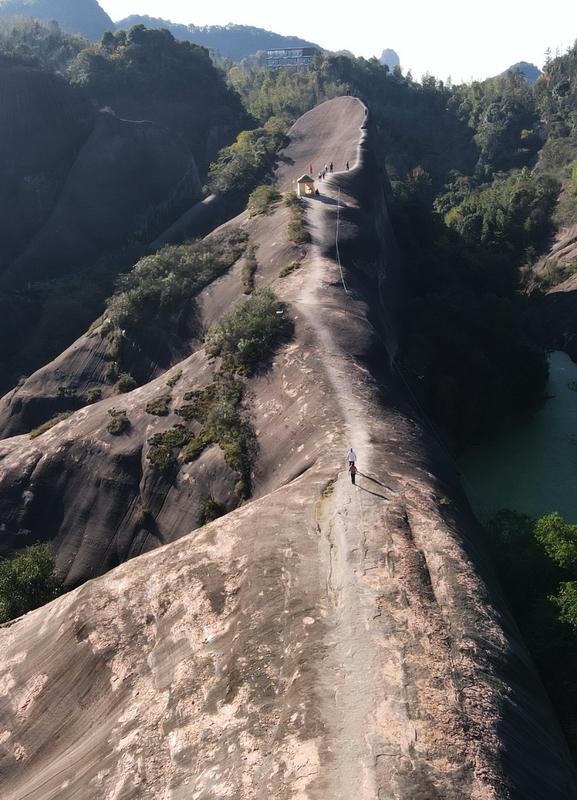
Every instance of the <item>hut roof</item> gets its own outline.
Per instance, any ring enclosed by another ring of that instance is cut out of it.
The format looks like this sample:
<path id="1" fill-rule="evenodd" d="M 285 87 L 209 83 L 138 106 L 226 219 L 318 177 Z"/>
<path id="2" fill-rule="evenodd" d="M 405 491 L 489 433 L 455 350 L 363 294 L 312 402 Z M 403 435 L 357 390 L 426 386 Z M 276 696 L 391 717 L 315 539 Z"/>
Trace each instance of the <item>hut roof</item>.
<path id="1" fill-rule="evenodd" d="M 297 181 L 297 183 L 304 183 L 302 182 L 310 183 L 314 183 L 314 179 L 309 175 L 307 174 L 302 175 Z"/>

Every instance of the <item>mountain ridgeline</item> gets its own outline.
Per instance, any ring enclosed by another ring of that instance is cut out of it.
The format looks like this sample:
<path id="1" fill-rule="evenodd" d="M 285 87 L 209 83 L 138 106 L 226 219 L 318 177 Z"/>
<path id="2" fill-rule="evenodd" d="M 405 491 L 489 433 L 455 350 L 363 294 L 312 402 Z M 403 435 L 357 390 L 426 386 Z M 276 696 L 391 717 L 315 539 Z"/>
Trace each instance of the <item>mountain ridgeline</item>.
<path id="1" fill-rule="evenodd" d="M 7 800 L 29 797 L 98 800 L 206 796 L 213 790 L 244 798 L 452 797 L 456 800 L 577 799 L 577 775 L 563 735 L 509 610 L 492 564 L 486 535 L 469 511 L 451 456 L 530 415 L 544 400 L 548 347 L 573 342 L 572 290 L 577 263 L 558 240 L 577 220 L 575 103 L 577 48 L 549 62 L 533 86 L 518 72 L 453 88 L 427 75 L 420 83 L 373 60 L 317 53 L 309 70 L 263 68 L 257 56 L 218 69 L 200 44 L 142 24 L 107 32 L 93 45 L 50 24 L 21 20 L 0 27 L 0 157 L 7 179 L 0 187 L 0 297 L 4 396 L 0 401 L 0 554 L 11 558 L 37 542 L 50 545 L 66 594 L 0 629 L 2 672 L 0 760 Z M 563 720 L 574 751 L 574 690 L 568 686 Z M 343 466 L 350 445 L 359 453 L 357 484 L 352 486 Z M 296 180 L 311 173 L 320 193 L 298 198 Z M 547 306 L 561 293 L 565 300 L 562 318 Z"/>

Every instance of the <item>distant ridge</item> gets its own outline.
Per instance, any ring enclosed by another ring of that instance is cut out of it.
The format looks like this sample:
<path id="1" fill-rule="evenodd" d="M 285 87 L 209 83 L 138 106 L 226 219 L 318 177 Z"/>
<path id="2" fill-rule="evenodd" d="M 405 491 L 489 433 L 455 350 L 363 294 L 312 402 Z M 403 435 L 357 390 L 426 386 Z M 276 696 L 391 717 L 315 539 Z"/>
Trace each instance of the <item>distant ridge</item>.
<path id="1" fill-rule="evenodd" d="M 533 85 L 538 78 L 542 75 L 542 71 L 538 67 L 531 63 L 523 61 L 511 66 L 500 75 L 500 77 L 505 77 L 508 72 L 517 73 L 521 73 L 525 79 L 528 85 Z"/>
<path id="2" fill-rule="evenodd" d="M 295 36 L 285 36 L 251 26 L 235 24 L 231 23 L 225 26 L 210 26 L 198 27 L 194 25 L 186 25 L 144 15 L 131 15 L 115 23 L 117 29 L 128 29 L 137 24 L 143 24 L 148 28 L 166 28 L 178 39 L 184 39 L 211 49 L 224 57 L 228 57 L 237 62 L 248 56 L 256 53 L 260 50 L 288 47 L 313 46 L 322 49 L 319 45 Z"/>
<path id="3" fill-rule="evenodd" d="M 0 0 L 0 17 L 20 16 L 38 19 L 45 22 L 49 19 L 56 19 L 61 26 L 69 32 L 85 36 L 92 42 L 98 42 L 106 30 L 115 30 L 114 23 L 107 13 L 101 8 L 96 0 Z"/>

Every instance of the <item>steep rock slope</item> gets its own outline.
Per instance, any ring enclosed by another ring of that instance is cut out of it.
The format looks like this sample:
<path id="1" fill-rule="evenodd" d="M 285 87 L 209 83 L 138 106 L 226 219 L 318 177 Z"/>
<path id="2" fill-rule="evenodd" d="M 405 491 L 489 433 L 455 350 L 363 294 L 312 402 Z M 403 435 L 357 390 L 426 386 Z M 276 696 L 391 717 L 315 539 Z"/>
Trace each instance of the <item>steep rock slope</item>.
<path id="1" fill-rule="evenodd" d="M 0 166 L 2 174 L 0 189 L 0 272 L 10 263 L 45 222 L 53 209 L 76 154 L 90 133 L 94 114 L 88 103 L 81 101 L 65 80 L 44 70 L 20 66 L 0 66 Z"/>
<path id="2" fill-rule="evenodd" d="M 166 218 L 169 210 L 184 201 L 196 198 L 200 192 L 200 182 L 196 165 L 188 147 L 180 138 L 161 126 L 148 122 L 133 122 L 105 114 L 98 117 L 88 138 L 75 158 L 53 211 L 43 227 L 14 262 L 6 269 L 2 277 L 2 285 L 9 290 L 25 288 L 29 283 L 44 282 L 78 270 L 104 253 L 117 251 L 128 242 L 135 240 Z"/>
<path id="3" fill-rule="evenodd" d="M 336 173 L 306 205 L 314 240 L 299 270 L 274 285 L 295 323 L 295 337 L 280 350 L 268 372 L 250 381 L 253 421 L 260 447 L 253 477 L 256 499 L 173 543 L 131 561 L 0 630 L 1 664 L 1 766 L 6 800 L 61 798 L 275 798 L 297 800 L 415 798 L 558 800 L 577 797 L 576 777 L 546 698 L 500 598 L 484 554 L 482 535 L 469 515 L 450 461 L 410 409 L 411 399 L 388 368 L 394 349 L 394 309 L 387 300 L 402 291 L 398 262 L 369 233 L 369 217 L 385 230 L 380 183 L 369 161 L 371 132 L 359 101 L 341 97 L 310 112 L 295 125 L 278 174 L 279 187 L 287 188 L 309 160 L 351 162 L 350 174 Z M 36 466 L 69 448 L 69 470 L 84 474 L 89 435 L 105 471 L 105 452 L 121 451 L 97 431 L 109 400 L 80 411 L 33 443 L 21 436 L 0 444 L 2 461 L 23 478 L 11 482 L 16 504 Z M 268 282 L 288 255 L 276 213 L 261 221 L 260 281 Z M 239 292 L 234 270 L 204 292 L 203 313 L 217 316 Z M 183 363 L 183 379 L 201 386 L 212 368 L 200 350 Z M 359 454 L 359 485 L 352 486 L 344 470 L 344 454 L 352 443 Z M 203 473 L 180 470 L 171 491 L 196 486 Z M 342 270 L 330 254 L 343 220 L 346 241 Z M 125 491 L 115 477 L 91 490 L 93 499 Z M 119 400 L 133 411 L 151 384 Z M 124 441 L 124 459 L 134 458 L 139 438 L 131 433 Z M 81 530 L 87 510 L 77 509 L 76 530 Z M 361 261 L 355 262 L 355 229 L 359 236 Z"/>

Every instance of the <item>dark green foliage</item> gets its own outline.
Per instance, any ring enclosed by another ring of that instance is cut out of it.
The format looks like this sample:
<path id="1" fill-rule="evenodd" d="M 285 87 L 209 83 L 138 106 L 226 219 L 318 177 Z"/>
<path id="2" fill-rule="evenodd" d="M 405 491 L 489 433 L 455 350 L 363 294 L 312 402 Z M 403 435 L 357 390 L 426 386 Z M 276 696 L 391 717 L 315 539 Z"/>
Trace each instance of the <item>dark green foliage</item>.
<path id="1" fill-rule="evenodd" d="M 549 220 L 560 190 L 560 183 L 548 175 L 535 175 L 524 169 L 510 174 L 495 176 L 491 184 L 476 186 L 466 179 L 459 176 L 446 193 L 438 197 L 435 203 L 436 210 L 443 214 L 447 225 L 457 231 L 467 244 L 480 245 L 490 251 L 508 255 L 518 264 L 527 259 L 541 244 L 548 231 Z"/>
<path id="2" fill-rule="evenodd" d="M 480 149 L 478 168 L 489 174 L 495 171 L 507 170 L 527 164 L 543 143 L 534 132 L 534 127 L 539 118 L 535 105 L 534 94 L 521 74 L 509 71 L 505 76 L 462 85 L 454 90 L 450 102 L 450 108 L 456 111 L 458 117 L 476 131 L 475 142 Z"/>
<path id="3" fill-rule="evenodd" d="M 281 194 L 273 187 L 269 185 L 263 185 L 258 187 L 249 195 L 248 208 L 251 216 L 263 214 L 275 203 L 281 199 Z"/>
<path id="4" fill-rule="evenodd" d="M 76 397 L 77 393 L 77 389 L 73 387 L 67 387 L 63 385 L 59 385 L 57 388 L 57 395 L 60 397 L 64 396 L 67 397 Z"/>
<path id="5" fill-rule="evenodd" d="M 290 241 L 299 244 L 309 243 L 311 240 L 311 235 L 304 225 L 304 203 L 293 190 L 286 193 L 284 197 L 285 204 L 290 208 L 291 216 L 288 227 L 288 234 Z"/>
<path id="6" fill-rule="evenodd" d="M 181 424 L 177 423 L 166 431 L 159 433 L 153 435 L 147 442 L 152 446 L 165 446 L 171 448 L 176 448 L 184 446 L 190 443 L 194 438 L 194 434 Z"/>
<path id="7" fill-rule="evenodd" d="M 111 92 L 121 91 L 125 94 L 141 91 L 156 95 L 161 93 L 167 98 L 180 98 L 184 92 L 191 100 L 201 92 L 200 82 L 204 82 L 202 89 L 208 93 L 213 92 L 216 99 L 226 93 L 219 74 L 212 64 L 208 51 L 204 48 L 187 41 L 177 41 L 168 30 L 150 30 L 138 23 L 128 31 L 105 32 L 100 43 L 82 50 L 68 68 L 71 81 L 87 90 L 96 98 L 100 98 Z"/>
<path id="8" fill-rule="evenodd" d="M 131 375 L 127 373 L 121 373 L 118 377 L 118 379 L 113 389 L 114 394 L 122 394 L 130 392 L 137 388 L 137 383 Z"/>
<path id="9" fill-rule="evenodd" d="M 87 398 L 87 403 L 90 404 L 94 403 L 100 400 L 102 396 L 102 391 L 99 387 L 94 387 L 88 391 Z"/>
<path id="10" fill-rule="evenodd" d="M 234 144 L 220 151 L 218 159 L 209 169 L 208 188 L 213 192 L 235 199 L 245 198 L 263 177 L 270 166 L 272 157 L 284 139 L 286 128 L 282 120 L 273 117 L 262 128 L 241 132 Z"/>
<path id="11" fill-rule="evenodd" d="M 243 499 L 250 495 L 250 468 L 254 446 L 254 435 L 247 420 L 240 407 L 244 391 L 244 383 L 229 373 L 220 372 L 215 375 L 213 382 L 204 390 L 185 395 L 185 399 L 194 401 L 189 405 L 185 405 L 177 412 L 186 419 L 195 419 L 203 424 L 202 430 L 196 439 L 189 446 L 182 457 L 185 463 L 195 460 L 208 445 L 217 443 L 223 451 L 226 462 L 230 468 L 239 473 L 240 479 L 235 490 Z"/>
<path id="12" fill-rule="evenodd" d="M 577 526 L 568 524 L 555 512 L 539 520 L 505 509 L 494 514 L 485 526 L 489 532 L 499 573 L 515 617 L 557 711 L 575 757 L 577 757 L 577 570 Z"/>
<path id="13" fill-rule="evenodd" d="M 13 20 L 0 19 L 0 61 L 5 64 L 20 64 L 32 67 L 39 67 L 55 72 L 64 72 L 69 64 L 88 44 L 88 40 L 78 35 L 65 32 L 54 18 L 44 23 L 36 19 L 19 17 Z"/>
<path id="14" fill-rule="evenodd" d="M 152 514 L 149 509 L 145 508 L 141 508 L 137 516 L 137 521 L 140 526 L 146 529 L 153 527 L 154 523 L 154 518 Z"/>
<path id="15" fill-rule="evenodd" d="M 29 434 L 30 439 L 33 439 L 39 436 L 56 425 L 60 422 L 66 419 L 74 412 L 68 411 L 59 414 L 47 422 L 37 428 L 32 430 Z"/>
<path id="16" fill-rule="evenodd" d="M 111 361 L 115 361 L 118 365 L 121 362 L 124 337 L 120 331 L 115 331 L 108 333 L 107 337 L 111 343 L 106 357 Z"/>
<path id="17" fill-rule="evenodd" d="M 204 525 L 220 517 L 225 513 L 225 509 L 212 497 L 208 497 L 201 505 L 201 512 L 203 523 Z"/>
<path id="18" fill-rule="evenodd" d="M 194 440 L 194 434 L 188 430 L 181 424 L 176 424 L 166 431 L 156 434 L 148 440 L 150 448 L 146 456 L 148 460 L 162 472 L 167 472 L 176 466 L 177 462 L 173 450 L 188 445 Z"/>
<path id="19" fill-rule="evenodd" d="M 173 306 L 186 299 L 194 296 L 213 280 L 227 271 L 241 255 L 246 245 L 248 235 L 239 228 L 231 228 L 224 232 L 191 244 L 166 247 L 154 255 L 141 259 L 130 273 L 120 276 L 115 293 L 109 302 L 109 317 L 115 324 L 122 328 L 149 322 L 161 308 Z"/>
<path id="20" fill-rule="evenodd" d="M 257 290 L 249 297 L 223 316 L 219 324 L 210 329 L 206 337 L 205 347 L 210 356 L 221 356 L 223 369 L 243 375 L 251 375 L 274 351 L 284 335 L 288 334 L 292 327 L 271 289 Z"/>
<path id="21" fill-rule="evenodd" d="M 279 278 L 283 278 L 287 276 L 296 270 L 300 268 L 301 264 L 300 262 L 295 261 L 283 268 L 279 273 Z"/>
<path id="22" fill-rule="evenodd" d="M 539 343 L 540 331 L 530 310 L 517 301 L 492 295 L 476 295 L 469 291 L 455 289 L 441 294 L 432 294 L 411 303 L 406 348 L 408 363 L 421 380 L 430 415 L 453 435 L 460 447 L 488 440 L 501 429 L 515 421 L 521 413 L 530 414 L 542 405 L 548 369 L 545 353 Z"/>
<path id="23" fill-rule="evenodd" d="M 122 433 L 130 426 L 130 422 L 125 411 L 118 411 L 113 408 L 108 410 L 111 419 L 106 426 L 106 430 L 113 435 L 118 435 Z"/>
<path id="24" fill-rule="evenodd" d="M 38 543 L 27 548 L 24 553 L 10 560 L 0 560 L 0 622 L 6 622 L 16 618 L 58 597 L 62 592 L 63 581 L 56 569 L 56 564 L 48 544 Z"/>
<path id="25" fill-rule="evenodd" d="M 182 371 L 179 371 L 175 373 L 166 381 L 166 385 L 173 388 L 180 379 L 182 375 Z"/>
<path id="26" fill-rule="evenodd" d="M 154 399 L 154 400 L 148 402 L 145 408 L 147 413 L 159 416 L 167 416 L 169 412 L 168 406 L 172 399 L 170 395 L 164 395 Z"/>
<path id="27" fill-rule="evenodd" d="M 249 246 L 246 252 L 241 272 L 241 278 L 244 294 L 251 294 L 254 290 L 254 277 L 258 267 L 258 263 L 255 254 L 257 249 L 253 246 Z"/>

